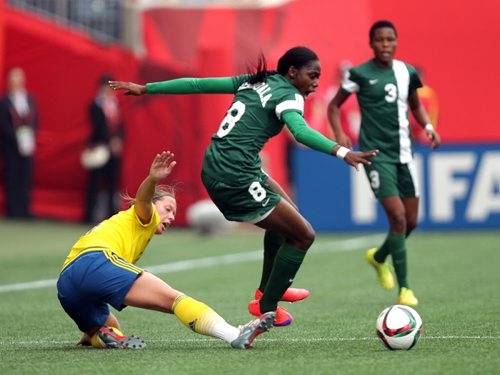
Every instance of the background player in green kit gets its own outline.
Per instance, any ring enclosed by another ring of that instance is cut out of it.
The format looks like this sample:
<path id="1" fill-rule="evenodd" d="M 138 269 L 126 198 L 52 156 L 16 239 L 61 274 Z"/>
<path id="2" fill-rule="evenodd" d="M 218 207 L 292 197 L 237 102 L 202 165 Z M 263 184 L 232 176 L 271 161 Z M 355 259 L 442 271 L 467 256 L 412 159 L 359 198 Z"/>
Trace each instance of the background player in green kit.
<path id="1" fill-rule="evenodd" d="M 369 159 L 379 151 L 354 152 L 340 146 L 308 127 L 303 117 L 304 99 L 317 88 L 321 70 L 320 62 L 316 54 L 306 47 L 296 47 L 287 51 L 278 61 L 277 71 L 267 71 L 265 58 L 261 55 L 256 73 L 232 77 L 195 79 L 187 78 L 148 84 L 144 86 L 128 82 L 110 81 L 112 89 L 120 89 L 131 95 L 156 94 L 229 93 L 236 94 L 232 103 L 205 153 L 202 169 L 202 180 L 211 198 L 228 220 L 252 223 L 265 229 L 263 270 L 260 284 L 255 294 L 255 299 L 248 304 L 249 312 L 254 315 L 276 310 L 276 326 L 290 325 L 293 318 L 287 310 L 277 306 L 280 300 L 292 302 L 306 298 L 309 294 L 308 290 L 290 287 L 307 251 L 314 241 L 315 235 L 313 228 L 299 212 L 297 207 L 281 187 L 261 169 L 260 151 L 268 140 L 279 133 L 286 125 L 297 141 L 312 148 L 341 158 L 348 164 L 357 168 L 358 164 L 370 164 Z"/>
<path id="2" fill-rule="evenodd" d="M 380 149 L 380 153 L 371 165 L 366 165 L 365 170 L 373 192 L 385 210 L 390 226 L 389 232 L 383 244 L 378 248 L 369 249 L 366 254 L 367 259 L 377 272 L 380 283 L 387 289 L 394 289 L 394 279 L 389 266 L 385 261 L 388 255 L 391 255 L 399 287 L 398 304 L 417 305 L 418 301 L 408 284 L 407 273 L 406 238 L 417 225 L 419 193 L 415 166 L 409 130 L 408 109 L 409 105 L 418 123 L 424 128 L 435 149 L 440 143 L 440 138 L 431 123 L 429 117 L 420 102 L 417 90 L 422 84 L 416 70 L 410 65 L 394 59 L 397 43 L 397 31 L 391 22 L 383 20 L 373 24 L 369 34 L 370 46 L 374 53 L 374 58 L 350 70 L 341 87 L 328 106 L 328 117 L 338 143 L 348 148 L 352 147 L 350 140 L 343 131 L 340 121 L 339 108 L 352 93 L 357 94 L 362 119 L 359 140 L 361 150 Z"/>

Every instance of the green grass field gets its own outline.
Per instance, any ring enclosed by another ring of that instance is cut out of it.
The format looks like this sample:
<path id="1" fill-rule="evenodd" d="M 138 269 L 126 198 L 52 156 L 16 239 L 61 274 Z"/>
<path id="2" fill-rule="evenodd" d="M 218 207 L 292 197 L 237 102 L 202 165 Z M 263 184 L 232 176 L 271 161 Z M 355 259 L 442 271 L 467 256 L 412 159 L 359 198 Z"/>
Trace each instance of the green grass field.
<path id="1" fill-rule="evenodd" d="M 407 352 L 390 352 L 375 337 L 375 320 L 383 308 L 396 302 L 396 293 L 382 290 L 376 282 L 375 274 L 364 261 L 364 250 L 380 242 L 380 235 L 366 234 L 318 235 L 293 285 L 308 288 L 311 292 L 309 299 L 286 307 L 296 318 L 290 327 L 274 329 L 256 340 L 252 349 L 245 351 L 232 350 L 225 342 L 198 335 L 186 329 L 172 316 L 128 307 L 117 315 L 126 334 L 139 334 L 149 345 L 144 351 L 99 350 L 74 346 L 81 334 L 59 305 L 54 284 L 59 268 L 73 243 L 87 228 L 78 225 L 39 221 L 27 222 L 0 221 L 0 374 L 231 374 L 235 373 L 268 374 L 500 374 L 500 232 L 416 232 L 409 241 L 410 281 L 421 303 L 417 309 L 424 322 L 423 336 L 415 348 Z M 173 230 L 165 236 L 155 238 L 139 263 L 181 291 L 208 304 L 234 325 L 251 320 L 246 308 L 260 277 L 262 232 L 253 230 L 201 238 L 189 230 Z"/>

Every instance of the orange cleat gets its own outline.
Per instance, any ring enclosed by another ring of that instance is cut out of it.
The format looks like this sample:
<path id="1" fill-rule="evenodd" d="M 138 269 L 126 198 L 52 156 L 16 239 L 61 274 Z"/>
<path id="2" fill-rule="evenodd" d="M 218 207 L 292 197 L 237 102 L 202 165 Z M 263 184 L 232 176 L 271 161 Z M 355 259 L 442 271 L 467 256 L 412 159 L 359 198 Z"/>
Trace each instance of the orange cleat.
<path id="1" fill-rule="evenodd" d="M 276 310 L 276 316 L 273 325 L 279 327 L 287 326 L 291 324 L 293 320 L 293 316 L 284 308 L 278 306 Z M 248 305 L 248 310 L 250 314 L 256 316 L 260 317 L 262 314 L 260 310 L 260 304 L 259 300 L 252 300 Z"/>
<path id="2" fill-rule="evenodd" d="M 288 288 L 285 292 L 281 298 L 281 301 L 293 303 L 307 298 L 310 294 L 308 290 L 300 288 Z M 255 299 L 260 300 L 263 294 L 258 288 L 255 293 Z"/>

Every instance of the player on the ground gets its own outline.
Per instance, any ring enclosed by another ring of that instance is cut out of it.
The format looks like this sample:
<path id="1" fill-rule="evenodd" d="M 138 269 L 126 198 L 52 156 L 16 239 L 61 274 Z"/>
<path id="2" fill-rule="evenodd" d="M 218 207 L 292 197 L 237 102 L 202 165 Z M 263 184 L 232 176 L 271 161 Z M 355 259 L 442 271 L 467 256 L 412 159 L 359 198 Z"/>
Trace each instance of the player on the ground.
<path id="1" fill-rule="evenodd" d="M 408 111 L 408 103 L 419 124 L 424 127 L 434 149 L 440 145 L 440 139 L 419 99 L 417 89 L 422 86 L 419 76 L 413 67 L 403 62 L 394 59 L 397 43 L 397 31 L 390 21 L 377 21 L 371 28 L 369 34 L 370 45 L 374 54 L 374 58 L 350 70 L 339 91 L 329 104 L 328 115 L 335 137 L 339 144 L 351 148 L 351 142 L 342 129 L 339 115 L 340 107 L 353 92 L 357 94 L 362 118 L 359 141 L 361 150 L 380 149 L 380 153 L 371 165 L 365 165 L 365 171 L 375 195 L 383 207 L 387 216 L 390 228 L 384 243 L 378 248 L 369 249 L 366 254 L 367 261 L 376 269 L 381 285 L 387 289 L 394 289 L 394 279 L 389 266 L 385 261 L 388 255 L 391 255 L 399 287 L 398 303 L 415 306 L 418 301 L 409 285 L 407 278 L 407 262 L 406 239 L 416 226 L 418 217 L 419 189 L 409 130 Z"/>
<path id="2" fill-rule="evenodd" d="M 313 228 L 299 212 L 296 205 L 275 180 L 261 169 L 262 164 L 259 153 L 269 139 L 280 133 L 285 124 L 297 141 L 312 148 L 343 159 L 348 164 L 357 168 L 359 163 L 367 165 L 370 158 L 376 155 L 377 151 L 354 152 L 340 146 L 308 127 L 303 117 L 304 99 L 317 88 L 321 70 L 320 62 L 316 54 L 307 47 L 296 47 L 287 51 L 278 61 L 277 71 L 267 71 L 265 58 L 261 56 L 256 73 L 232 77 L 195 79 L 186 78 L 148 84 L 144 86 L 128 82 L 112 81 L 109 86 L 131 95 L 162 94 L 230 93 L 235 95 L 232 103 L 205 153 L 202 170 L 202 180 L 211 198 L 228 220 L 254 223 L 265 230 L 263 271 L 260 284 L 255 293 L 255 299 L 248 304 L 250 313 L 257 316 L 265 312 L 276 311 L 275 325 L 282 326 L 290 324 L 293 318 L 287 310 L 277 305 L 280 300 L 292 302 L 306 298 L 310 293 L 304 289 L 289 288 L 315 236 Z"/>
<path id="3" fill-rule="evenodd" d="M 131 306 L 173 314 L 187 327 L 198 333 L 222 339 L 235 348 L 242 349 L 248 348 L 256 336 L 270 329 L 276 316 L 274 312 L 265 313 L 239 329 L 229 324 L 208 306 L 174 289 L 162 280 L 134 265 L 141 256 L 154 234 L 162 235 L 174 221 L 177 207 L 173 187 L 157 184 L 169 175 L 175 166 L 174 154 L 168 151 L 157 155 L 153 161 L 148 175 L 141 184 L 134 199 L 130 198 L 131 207 L 114 215 L 91 229 L 77 241 L 65 261 L 57 284 L 58 298 L 65 311 L 75 322 L 83 333 L 80 344 L 98 347 L 140 349 L 145 347 L 144 341 L 135 336 L 126 336 L 121 333 L 118 321 L 110 311 L 109 304 L 118 310 Z"/>

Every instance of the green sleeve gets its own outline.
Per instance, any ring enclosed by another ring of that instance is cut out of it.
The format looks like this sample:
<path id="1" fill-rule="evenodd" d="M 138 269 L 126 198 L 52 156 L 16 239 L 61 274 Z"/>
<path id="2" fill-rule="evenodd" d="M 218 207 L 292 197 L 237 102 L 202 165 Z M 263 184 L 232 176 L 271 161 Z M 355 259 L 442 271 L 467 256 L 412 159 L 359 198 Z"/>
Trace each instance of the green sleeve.
<path id="1" fill-rule="evenodd" d="M 167 81 L 150 83 L 146 83 L 146 93 L 151 94 L 197 94 L 208 93 L 235 94 L 238 88 L 245 79 L 246 76 L 238 76 L 234 77 L 206 78 L 180 78 Z"/>
<path id="2" fill-rule="evenodd" d="M 297 141 L 313 149 L 332 155 L 332 150 L 337 144 L 337 143 L 327 138 L 315 130 L 310 128 L 302 116 L 297 112 L 290 111 L 283 114 L 282 117 L 288 128 Z"/>
<path id="3" fill-rule="evenodd" d="M 409 88 L 409 92 L 411 92 L 418 89 L 419 88 L 423 87 L 420 77 L 418 73 L 414 67 L 408 64 L 406 64 L 410 77 Z"/>

